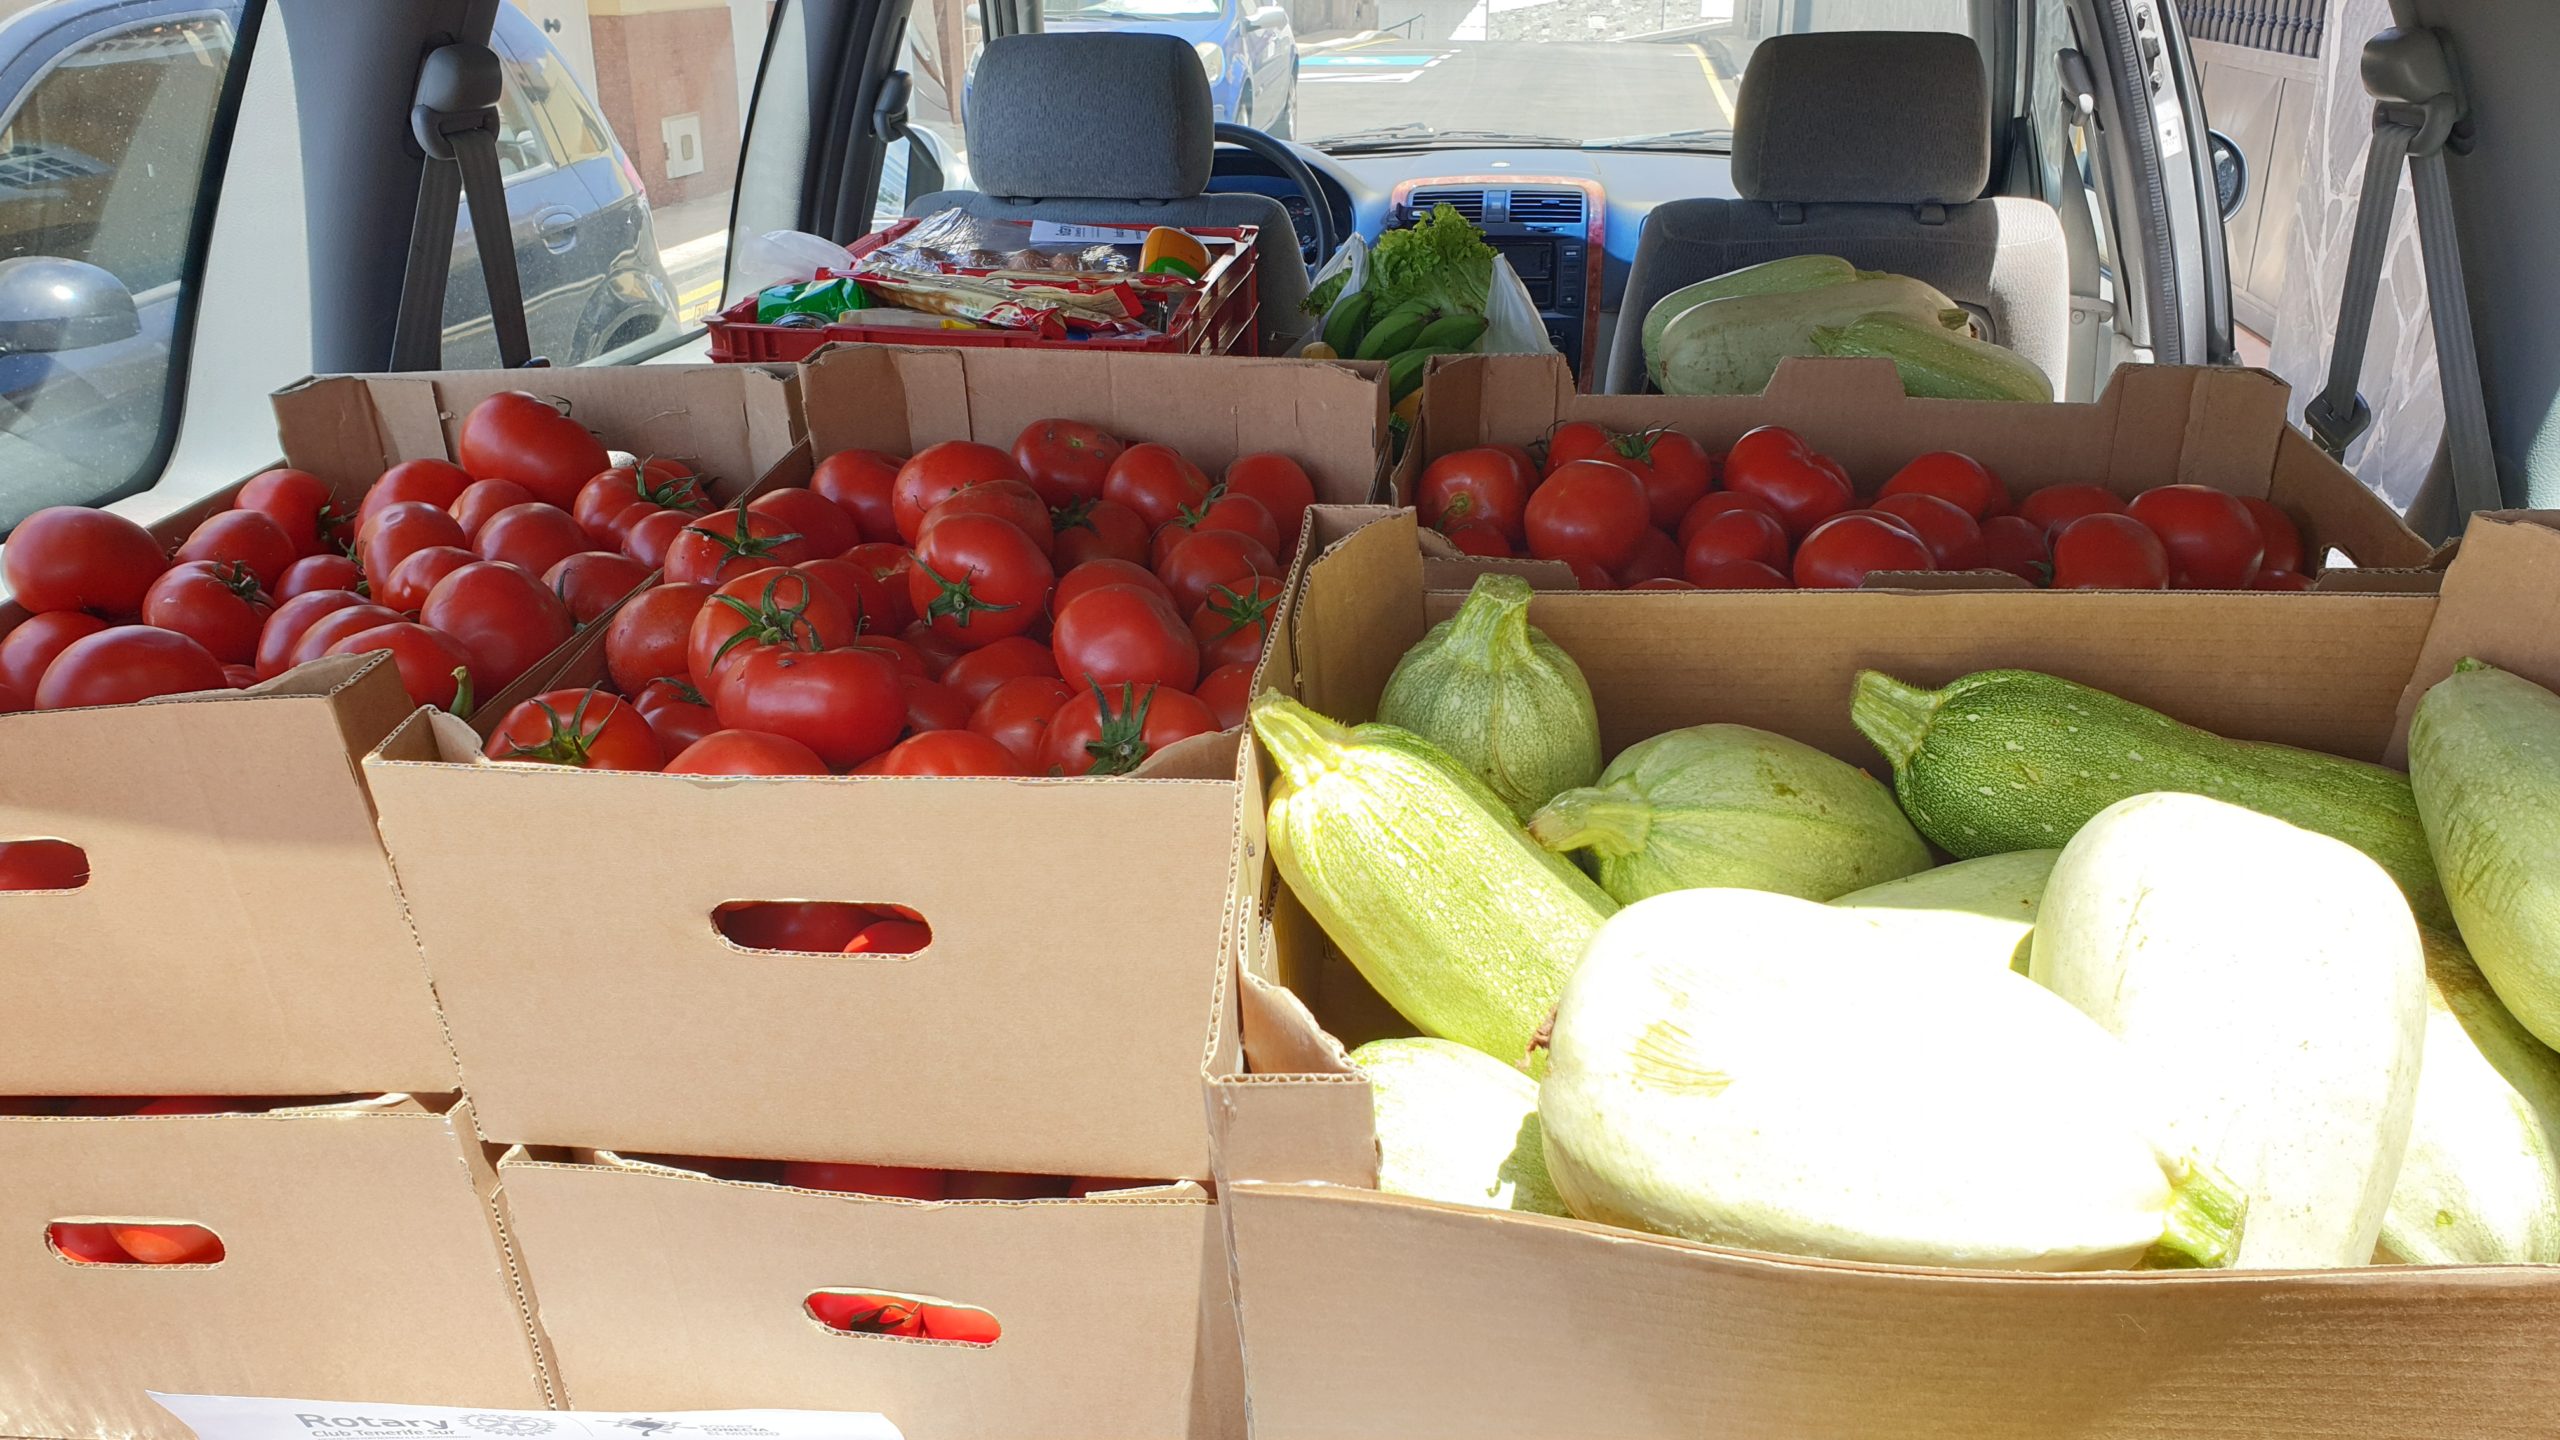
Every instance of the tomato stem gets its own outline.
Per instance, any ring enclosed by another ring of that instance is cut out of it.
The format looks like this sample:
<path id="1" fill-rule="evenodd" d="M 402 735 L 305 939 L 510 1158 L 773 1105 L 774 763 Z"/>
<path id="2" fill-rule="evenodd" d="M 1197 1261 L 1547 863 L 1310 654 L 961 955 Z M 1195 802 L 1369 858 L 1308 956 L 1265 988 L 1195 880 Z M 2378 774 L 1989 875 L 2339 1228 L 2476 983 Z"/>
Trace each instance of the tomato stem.
<path id="1" fill-rule="evenodd" d="M 971 575 L 955 580 L 944 577 L 919 555 L 911 562 L 914 568 L 927 576 L 938 588 L 938 592 L 922 612 L 925 619 L 955 618 L 958 625 L 965 629 L 979 612 L 1001 612 L 1019 608 L 1016 604 L 987 602 L 975 597 Z"/>

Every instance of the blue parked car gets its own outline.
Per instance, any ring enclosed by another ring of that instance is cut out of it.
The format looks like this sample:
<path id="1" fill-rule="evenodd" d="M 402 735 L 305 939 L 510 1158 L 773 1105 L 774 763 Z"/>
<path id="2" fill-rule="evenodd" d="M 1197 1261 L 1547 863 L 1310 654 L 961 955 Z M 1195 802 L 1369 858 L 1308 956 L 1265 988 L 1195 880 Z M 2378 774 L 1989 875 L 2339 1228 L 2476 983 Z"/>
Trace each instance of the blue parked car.
<path id="1" fill-rule="evenodd" d="M 1298 48 L 1288 10 L 1267 0 L 1043 0 L 1043 29 L 1053 32 L 1112 30 L 1170 34 L 1191 43 L 1200 56 L 1210 81 L 1217 119 L 1249 126 L 1283 138 L 1293 135 L 1298 78 Z"/>
<path id="2" fill-rule="evenodd" d="M 46 504 L 95 504 L 131 491 L 160 443 L 203 151 L 234 41 L 242 0 L 44 0 L 0 23 L 0 273 L 0 455 L 0 534 Z M 596 107 L 536 23 L 510 3 L 500 7 L 492 42 L 504 65 L 500 157 L 533 350 L 560 365 L 584 362 L 670 326 L 679 308 L 661 262 L 641 179 Z M 444 364 L 454 368 L 493 366 L 499 359 L 467 213 L 459 222 L 445 302 Z M 229 157 L 235 169 L 263 159 L 245 145 Z"/>

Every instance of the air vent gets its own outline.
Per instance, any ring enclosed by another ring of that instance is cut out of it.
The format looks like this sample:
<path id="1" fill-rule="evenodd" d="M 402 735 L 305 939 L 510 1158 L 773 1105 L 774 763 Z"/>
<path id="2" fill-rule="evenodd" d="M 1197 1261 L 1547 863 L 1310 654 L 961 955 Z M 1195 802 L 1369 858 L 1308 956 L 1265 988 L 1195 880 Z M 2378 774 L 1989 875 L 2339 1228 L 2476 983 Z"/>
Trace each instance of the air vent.
<path id="1" fill-rule="evenodd" d="M 1521 189 L 1511 192 L 1508 213 L 1511 222 L 1517 224 L 1571 226 L 1578 227 L 1586 223 L 1586 194 L 1577 190 Z"/>
<path id="2" fill-rule="evenodd" d="M 1439 188 L 1435 189 L 1416 189 L 1409 197 L 1410 207 L 1417 216 L 1428 213 L 1439 204 L 1449 204 L 1470 222 L 1481 224 L 1484 218 L 1486 206 L 1485 192 L 1480 189 Z"/>

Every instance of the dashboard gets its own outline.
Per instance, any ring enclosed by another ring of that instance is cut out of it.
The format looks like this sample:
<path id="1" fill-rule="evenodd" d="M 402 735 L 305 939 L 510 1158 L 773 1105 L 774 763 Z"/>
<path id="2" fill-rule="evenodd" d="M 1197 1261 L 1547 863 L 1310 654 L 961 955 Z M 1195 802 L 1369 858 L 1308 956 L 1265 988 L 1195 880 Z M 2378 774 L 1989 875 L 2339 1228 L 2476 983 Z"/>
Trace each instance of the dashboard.
<path id="1" fill-rule="evenodd" d="M 1293 143 L 1325 194 L 1308 198 L 1261 156 L 1228 146 L 1216 150 L 1208 191 L 1272 195 L 1288 210 L 1313 266 L 1313 204 L 1327 205 L 1337 234 L 1358 233 L 1373 243 L 1403 205 L 1449 200 L 1479 222 L 1524 275 L 1551 333 L 1590 386 L 1598 380 L 1585 356 L 1603 355 L 1643 222 L 1655 206 L 1677 198 L 1734 196 L 1727 156 L 1701 152 L 1592 151 L 1568 149 L 1435 149 L 1338 157 Z"/>

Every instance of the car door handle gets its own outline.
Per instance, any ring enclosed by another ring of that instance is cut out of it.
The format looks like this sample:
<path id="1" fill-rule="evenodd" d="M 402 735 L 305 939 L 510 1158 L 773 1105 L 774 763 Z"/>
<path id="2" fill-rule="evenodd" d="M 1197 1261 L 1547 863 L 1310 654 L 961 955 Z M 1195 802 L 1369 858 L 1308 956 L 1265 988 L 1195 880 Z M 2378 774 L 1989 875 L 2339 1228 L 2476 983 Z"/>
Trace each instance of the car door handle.
<path id="1" fill-rule="evenodd" d="M 565 208 L 557 208 L 536 214 L 535 223 L 536 232 L 550 253 L 563 253 L 576 243 L 579 219 L 575 212 Z"/>

